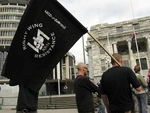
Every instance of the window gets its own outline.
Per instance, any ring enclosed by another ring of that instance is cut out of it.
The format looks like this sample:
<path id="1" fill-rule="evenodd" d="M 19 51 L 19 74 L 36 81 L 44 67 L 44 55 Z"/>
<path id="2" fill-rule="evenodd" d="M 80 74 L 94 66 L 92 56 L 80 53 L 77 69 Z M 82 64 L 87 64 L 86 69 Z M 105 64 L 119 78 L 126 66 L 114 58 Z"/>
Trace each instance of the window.
<path id="1" fill-rule="evenodd" d="M 101 66 L 101 69 L 103 73 L 106 69 L 106 66 Z"/>
<path id="2" fill-rule="evenodd" d="M 147 62 L 146 58 L 140 58 L 141 64 L 142 69 L 148 69 Z M 139 59 L 136 59 L 136 64 L 139 65 Z"/>
<path id="3" fill-rule="evenodd" d="M 63 64 L 67 63 L 66 62 L 66 57 L 64 57 L 63 60 Z"/>
<path id="4" fill-rule="evenodd" d="M 120 53 L 122 55 L 128 54 L 129 53 L 127 44 L 123 44 L 125 45 L 118 45 L 117 50 L 118 48 L 118 53 Z"/>
<path id="5" fill-rule="evenodd" d="M 148 43 L 144 41 L 142 42 L 138 42 L 138 46 L 139 52 L 146 52 L 147 50 L 146 43 Z"/>
<path id="6" fill-rule="evenodd" d="M 120 27 L 116 27 L 116 31 L 119 32 L 123 32 L 123 27 L 122 26 Z"/>
<path id="7" fill-rule="evenodd" d="M 129 67 L 129 61 L 128 60 L 124 60 L 123 62 L 123 66 Z"/>
<path id="8" fill-rule="evenodd" d="M 137 44 L 139 52 L 146 52 L 147 50 L 146 43 L 148 42 L 143 41 L 139 42 L 137 39 Z M 137 53 L 137 49 L 136 44 L 133 49 L 133 53 Z"/>
<path id="9" fill-rule="evenodd" d="M 103 73 L 106 69 L 105 60 L 103 58 L 101 61 L 101 69 Z"/>
<path id="10" fill-rule="evenodd" d="M 105 50 L 104 52 L 103 48 L 100 47 L 99 50 L 100 48 L 100 54 L 105 54 Z"/>
<path id="11" fill-rule="evenodd" d="M 69 59 L 69 66 L 73 66 L 73 59 L 74 61 L 73 57 L 69 56 L 68 55 Z"/>
<path id="12" fill-rule="evenodd" d="M 136 29 L 140 29 L 140 27 L 139 23 L 135 23 L 137 24 L 133 24 L 133 28 L 136 30 Z"/>

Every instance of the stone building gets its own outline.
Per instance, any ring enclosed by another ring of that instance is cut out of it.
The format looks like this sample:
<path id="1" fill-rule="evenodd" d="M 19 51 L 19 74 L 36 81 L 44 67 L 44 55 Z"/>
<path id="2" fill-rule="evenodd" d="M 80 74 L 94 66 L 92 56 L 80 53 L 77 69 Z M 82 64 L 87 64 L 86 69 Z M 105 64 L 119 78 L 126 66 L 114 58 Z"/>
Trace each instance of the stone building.
<path id="1" fill-rule="evenodd" d="M 150 18 L 149 16 L 147 17 L 139 18 L 131 20 L 114 23 L 111 24 L 105 23 L 95 25 L 90 28 L 90 32 L 100 43 L 106 50 L 107 51 L 104 51 L 100 45 L 96 42 L 95 42 L 93 38 L 89 37 L 88 38 L 87 43 L 87 47 L 86 47 L 89 59 L 89 68 L 90 72 L 89 76 L 93 78 L 95 82 L 99 81 L 103 72 L 107 69 L 111 67 L 110 58 L 110 56 L 105 52 L 109 52 L 110 54 L 114 53 L 118 53 L 122 55 L 124 60 L 124 65 L 133 69 L 133 67 L 137 64 L 139 64 L 142 68 L 142 69 L 141 73 L 145 76 L 147 76 L 147 71 L 150 67 Z M 136 39 L 133 46 L 134 47 L 131 51 L 131 41 L 134 36 Z"/>
<path id="2" fill-rule="evenodd" d="M 9 50 L 10 45 L 12 41 L 18 26 L 21 18 L 26 8 L 28 3 L 31 0 L 0 0 L 0 84 L 5 84 L 6 86 L 9 80 L 1 75 L 1 72 L 6 58 Z M 68 52 L 61 60 L 47 79 L 47 80 L 41 89 L 41 95 L 45 95 L 54 94 L 63 93 L 61 86 L 62 88 L 65 84 L 68 85 L 68 93 L 73 93 L 73 81 L 76 75 L 75 62 L 75 56 L 72 54 Z M 1 88 L 3 87 L 2 85 Z M 60 89 L 58 89 L 59 87 Z"/>
<path id="3" fill-rule="evenodd" d="M 0 74 L 3 67 L 3 64 L 8 53 L 9 48 L 12 41 L 13 37 L 15 33 L 21 18 L 23 14 L 29 0 L 0 0 Z M 0 78 L 3 78 L 1 75 Z"/>

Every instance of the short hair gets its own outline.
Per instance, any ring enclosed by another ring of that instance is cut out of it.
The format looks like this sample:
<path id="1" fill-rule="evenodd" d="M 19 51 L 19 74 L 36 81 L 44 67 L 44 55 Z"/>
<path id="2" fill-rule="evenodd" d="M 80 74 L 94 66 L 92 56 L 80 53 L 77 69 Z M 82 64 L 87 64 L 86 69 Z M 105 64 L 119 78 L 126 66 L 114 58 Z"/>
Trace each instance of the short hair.
<path id="1" fill-rule="evenodd" d="M 79 70 L 81 68 L 86 67 L 86 64 L 82 62 L 78 63 L 78 64 L 76 68 Z"/>
<path id="2" fill-rule="evenodd" d="M 135 73 L 138 73 L 140 70 L 140 66 L 138 65 L 137 64 L 134 68 Z"/>
<path id="3" fill-rule="evenodd" d="M 122 56 L 120 55 L 120 54 L 116 53 L 112 54 L 112 55 L 119 63 L 120 59 L 122 59 Z M 113 64 L 117 62 L 112 58 L 111 57 L 111 63 Z"/>

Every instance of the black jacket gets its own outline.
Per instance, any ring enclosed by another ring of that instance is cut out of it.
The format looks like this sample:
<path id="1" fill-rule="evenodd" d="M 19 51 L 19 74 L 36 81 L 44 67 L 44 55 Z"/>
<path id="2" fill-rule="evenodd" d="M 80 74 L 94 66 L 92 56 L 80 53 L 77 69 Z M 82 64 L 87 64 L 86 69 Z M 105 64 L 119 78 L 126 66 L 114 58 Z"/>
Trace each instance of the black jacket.
<path id="1" fill-rule="evenodd" d="M 98 87 L 94 84 L 93 83 L 90 79 L 89 77 L 85 76 L 78 75 L 75 80 L 74 83 L 74 87 L 76 96 L 76 100 L 78 111 L 79 113 L 84 112 L 94 112 L 94 108 L 93 97 L 92 92 L 99 92 L 99 91 Z"/>

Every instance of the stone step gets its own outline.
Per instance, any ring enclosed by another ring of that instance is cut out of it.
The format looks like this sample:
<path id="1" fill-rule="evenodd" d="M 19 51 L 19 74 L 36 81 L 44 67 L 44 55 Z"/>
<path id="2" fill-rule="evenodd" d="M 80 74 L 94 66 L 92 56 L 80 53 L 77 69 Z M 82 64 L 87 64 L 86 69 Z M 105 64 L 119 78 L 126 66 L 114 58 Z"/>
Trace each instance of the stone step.
<path id="1" fill-rule="evenodd" d="M 62 105 L 57 105 L 59 104 L 55 105 L 49 105 L 48 104 L 47 109 L 70 109 L 77 108 L 76 104 L 72 105 L 66 105 L 68 104 L 64 105 L 66 104 Z"/>
<path id="2" fill-rule="evenodd" d="M 75 95 L 71 96 L 66 96 L 68 95 L 64 96 L 53 96 L 55 97 L 51 96 L 43 97 L 39 98 L 38 103 L 38 109 L 71 109 L 76 108 L 76 106 Z"/>
<path id="3" fill-rule="evenodd" d="M 60 96 L 56 97 L 52 97 L 48 96 L 47 97 L 39 98 L 38 107 L 38 109 L 70 109 L 77 108 L 75 98 L 75 96 L 69 97 L 58 97 Z M 148 105 L 150 105 L 150 93 L 149 91 L 148 98 Z"/>

